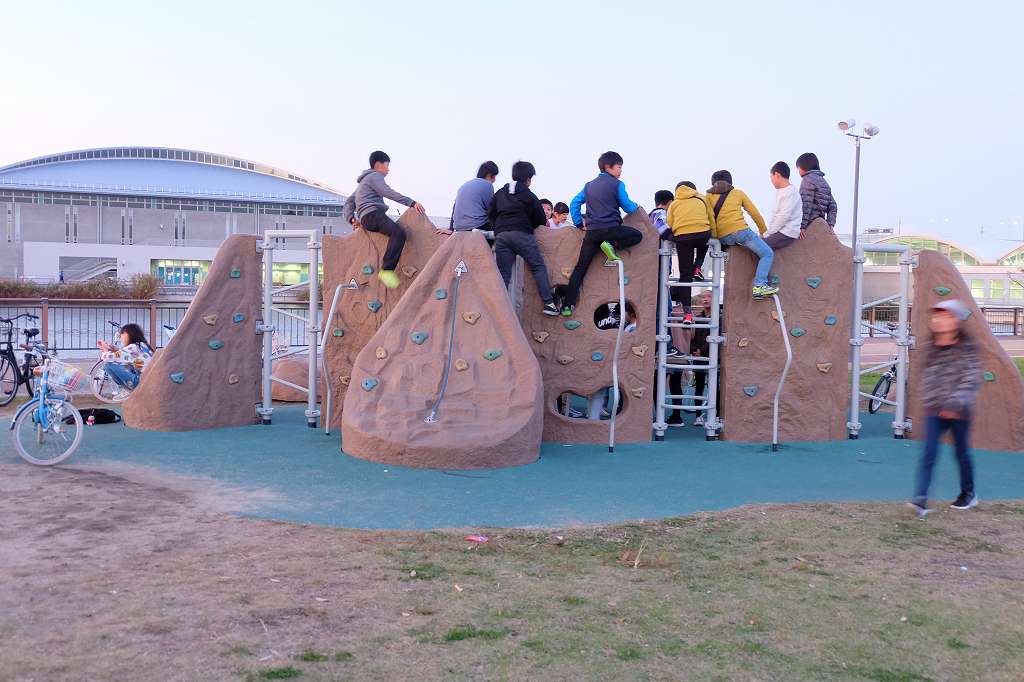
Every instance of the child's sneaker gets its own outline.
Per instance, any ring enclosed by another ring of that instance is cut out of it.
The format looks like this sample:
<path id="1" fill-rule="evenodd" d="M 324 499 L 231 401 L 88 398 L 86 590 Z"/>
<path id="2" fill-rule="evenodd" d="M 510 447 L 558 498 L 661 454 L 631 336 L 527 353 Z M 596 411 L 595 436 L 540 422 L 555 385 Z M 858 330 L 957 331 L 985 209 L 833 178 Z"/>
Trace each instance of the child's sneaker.
<path id="1" fill-rule="evenodd" d="M 771 296 L 777 294 L 780 288 L 768 284 L 763 285 L 757 285 L 752 288 L 752 298 L 759 299 Z"/>
<path id="2" fill-rule="evenodd" d="M 565 317 L 571 317 L 573 313 L 575 306 L 565 305 L 561 310 L 561 315 Z"/>
<path id="3" fill-rule="evenodd" d="M 707 281 L 707 279 L 702 272 L 701 268 L 699 267 L 694 269 L 693 281 Z"/>
<path id="4" fill-rule="evenodd" d="M 923 520 L 925 517 L 933 511 L 927 507 L 925 503 L 911 502 L 907 502 L 908 506 L 915 511 L 916 515 L 919 520 Z"/>
<path id="5" fill-rule="evenodd" d="M 683 317 L 682 324 L 689 325 L 693 324 L 693 316 L 691 312 L 686 312 Z"/>
<path id="6" fill-rule="evenodd" d="M 381 270 L 378 274 L 378 276 L 381 281 L 387 288 L 392 289 L 397 288 L 400 284 L 399 278 L 396 272 L 392 270 Z"/>
<path id="7" fill-rule="evenodd" d="M 955 501 L 949 506 L 953 509 L 958 510 L 966 510 L 978 505 L 978 498 L 973 494 L 967 494 L 961 493 Z"/>
<path id="8" fill-rule="evenodd" d="M 703 427 L 705 423 L 703 415 L 699 415 L 694 421 L 694 426 L 697 427 Z"/>
<path id="9" fill-rule="evenodd" d="M 542 309 L 543 314 L 550 316 L 558 316 L 561 312 L 554 302 L 548 302 L 550 303 L 545 303 Z"/>
<path id="10" fill-rule="evenodd" d="M 680 425 L 684 424 L 682 416 L 678 412 L 674 412 L 674 413 L 666 419 L 666 424 L 671 425 Z"/>
<path id="11" fill-rule="evenodd" d="M 619 256 L 616 253 L 612 244 L 606 241 L 601 241 L 600 248 L 607 258 L 609 262 L 614 262 L 620 260 Z"/>

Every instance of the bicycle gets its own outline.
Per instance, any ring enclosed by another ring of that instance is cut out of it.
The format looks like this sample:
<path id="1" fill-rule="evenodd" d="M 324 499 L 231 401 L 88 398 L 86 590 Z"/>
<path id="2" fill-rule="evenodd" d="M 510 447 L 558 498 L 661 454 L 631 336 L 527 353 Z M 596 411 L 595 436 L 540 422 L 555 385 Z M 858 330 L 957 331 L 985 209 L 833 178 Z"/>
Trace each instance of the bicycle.
<path id="1" fill-rule="evenodd" d="M 882 401 L 886 400 L 893 384 L 897 378 L 897 364 L 895 360 L 890 368 L 880 376 L 871 393 L 873 398 L 869 400 L 868 405 L 869 414 L 876 414 L 881 407 L 887 403 Z M 886 327 L 892 332 L 898 327 L 895 323 L 886 323 Z"/>
<path id="2" fill-rule="evenodd" d="M 32 370 L 36 378 L 33 398 L 19 408 L 11 423 L 15 447 L 20 456 L 30 463 L 42 466 L 54 465 L 64 461 L 76 450 L 81 441 L 84 425 L 80 413 L 71 403 L 70 394 L 82 387 L 87 379 L 78 369 L 38 350 L 32 350 L 42 364 Z M 64 397 L 57 396 L 55 391 L 63 391 Z"/>
<path id="3" fill-rule="evenodd" d="M 0 342 L 0 407 L 5 406 L 14 400 L 21 385 L 25 385 L 27 394 L 30 399 L 33 395 L 32 384 L 32 369 L 36 366 L 34 350 L 38 349 L 45 353 L 45 346 L 41 342 L 31 340 L 39 334 L 38 328 L 24 328 L 25 343 L 18 344 L 18 348 L 25 351 L 23 365 L 19 365 L 13 342 L 14 323 L 19 319 L 39 320 L 38 316 L 28 313 L 23 313 L 12 318 L 0 318 L 0 333 L 7 337 Z"/>
<path id="4" fill-rule="evenodd" d="M 113 404 L 119 404 L 128 398 L 133 390 L 116 383 L 104 370 L 105 361 L 101 359 L 96 361 L 88 372 L 90 389 L 95 397 L 104 403 Z M 163 329 L 168 341 L 172 338 L 176 331 L 175 327 L 164 324 Z M 120 324 L 109 319 L 107 323 L 117 330 L 121 328 Z"/>

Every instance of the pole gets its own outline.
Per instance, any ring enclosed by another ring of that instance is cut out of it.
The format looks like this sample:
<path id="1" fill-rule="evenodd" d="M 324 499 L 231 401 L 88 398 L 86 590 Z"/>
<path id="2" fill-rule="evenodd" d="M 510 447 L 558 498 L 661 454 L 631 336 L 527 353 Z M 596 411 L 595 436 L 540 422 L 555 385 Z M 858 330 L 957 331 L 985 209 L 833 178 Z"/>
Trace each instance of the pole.
<path id="1" fill-rule="evenodd" d="M 855 142 L 855 174 L 853 207 L 852 228 L 853 232 L 852 237 L 852 247 L 856 253 L 858 237 L 858 221 L 859 199 L 859 179 L 861 151 L 861 138 L 858 136 L 854 136 Z"/>
<path id="2" fill-rule="evenodd" d="M 263 335 L 262 402 L 259 412 L 263 425 L 270 425 L 272 421 L 272 368 L 273 340 L 272 336 L 274 331 L 273 316 L 273 297 L 272 293 L 273 279 L 273 241 L 264 237 L 262 247 L 263 271 L 263 321 L 260 330 Z"/>
<path id="3" fill-rule="evenodd" d="M 624 268 L 621 259 L 614 262 L 617 267 L 619 300 L 619 322 L 612 361 L 612 399 L 609 436 L 609 452 L 614 452 L 616 416 L 618 411 L 620 396 L 619 388 L 618 361 L 622 337 L 627 314 L 624 290 Z"/>
<path id="4" fill-rule="evenodd" d="M 654 436 L 654 441 L 663 441 L 667 427 L 665 418 L 667 358 L 667 346 L 671 339 L 670 330 L 667 326 L 667 320 L 670 309 L 671 288 L 667 285 L 670 276 L 672 247 L 671 243 L 665 240 L 659 240 L 659 289 L 658 304 L 656 345 L 657 367 L 656 380 Z"/>
<path id="5" fill-rule="evenodd" d="M 855 139 L 855 170 L 852 227 L 852 235 L 853 265 L 854 269 L 853 278 L 854 285 L 851 321 L 851 352 L 850 359 L 852 378 L 852 387 L 850 411 L 850 419 L 848 423 L 849 439 L 857 439 L 861 425 L 859 419 L 859 387 L 860 347 L 863 343 L 860 334 L 862 311 L 861 307 L 862 299 L 863 254 L 858 252 L 857 236 L 858 230 L 859 184 L 861 139 L 859 136 L 846 133 Z"/>
<path id="6" fill-rule="evenodd" d="M 908 352 L 910 344 L 909 313 L 909 294 L 911 271 L 913 260 L 912 254 L 909 249 L 900 256 L 900 290 L 898 335 L 896 340 L 897 352 L 896 401 L 896 412 L 893 424 L 895 439 L 903 439 L 907 429 L 906 408 L 906 392 L 908 369 Z"/>
<path id="7" fill-rule="evenodd" d="M 777 294 L 772 295 L 779 320 L 779 324 L 786 352 L 786 361 L 777 386 L 773 402 L 772 451 L 778 451 L 780 447 L 778 436 L 779 415 L 780 407 L 780 400 L 785 381 L 792 363 L 792 350 L 787 331 L 782 308 L 781 303 Z"/>
<path id="8" fill-rule="evenodd" d="M 318 337 L 321 328 L 319 317 L 320 299 L 318 275 L 319 271 L 319 254 L 320 244 L 312 233 L 308 242 L 309 262 L 309 273 L 308 277 L 309 293 L 309 321 L 307 326 L 308 342 L 308 365 L 307 374 L 308 378 L 307 405 L 306 415 L 308 428 L 317 428 L 317 420 L 320 415 L 317 392 L 319 376 L 317 365 Z"/>

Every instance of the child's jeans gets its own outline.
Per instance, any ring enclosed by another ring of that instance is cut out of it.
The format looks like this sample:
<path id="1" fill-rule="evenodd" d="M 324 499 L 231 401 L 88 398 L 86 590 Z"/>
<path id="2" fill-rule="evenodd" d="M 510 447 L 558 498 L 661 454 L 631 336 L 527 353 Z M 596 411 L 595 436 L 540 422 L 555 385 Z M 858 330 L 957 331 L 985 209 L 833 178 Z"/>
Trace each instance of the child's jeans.
<path id="1" fill-rule="evenodd" d="M 747 227 L 743 229 L 720 238 L 720 243 L 724 246 L 740 245 L 752 252 L 759 259 L 753 283 L 755 287 L 768 285 L 768 280 L 773 260 L 773 251 L 760 236 Z"/>
<path id="2" fill-rule="evenodd" d="M 915 494 L 911 501 L 925 507 L 941 437 L 947 429 L 951 431 L 954 443 L 955 453 L 959 467 L 961 493 L 974 495 L 973 465 L 968 448 L 968 436 L 970 423 L 968 419 L 947 419 L 936 416 L 927 416 L 926 421 L 924 450 L 918 467 Z"/>
<path id="3" fill-rule="evenodd" d="M 140 380 L 140 374 L 134 367 L 124 364 L 108 362 L 104 364 L 104 370 L 109 377 L 117 384 L 122 387 L 132 390 L 137 386 Z"/>

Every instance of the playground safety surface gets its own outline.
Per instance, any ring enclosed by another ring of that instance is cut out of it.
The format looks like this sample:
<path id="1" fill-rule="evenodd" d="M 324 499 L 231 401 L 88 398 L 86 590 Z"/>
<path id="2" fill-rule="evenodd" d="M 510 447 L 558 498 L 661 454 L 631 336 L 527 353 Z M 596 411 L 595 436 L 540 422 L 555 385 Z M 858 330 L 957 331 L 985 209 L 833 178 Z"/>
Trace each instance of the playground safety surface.
<path id="1" fill-rule="evenodd" d="M 340 453 L 338 432 L 328 436 L 305 425 L 304 406 L 276 406 L 273 424 L 180 433 L 147 432 L 111 425 L 90 427 L 67 467 L 139 466 L 152 473 L 208 479 L 235 492 L 243 516 L 368 529 L 410 529 L 496 527 L 564 527 L 666 517 L 734 507 L 749 503 L 792 503 L 808 501 L 897 501 L 910 496 L 920 443 L 891 438 L 890 415 L 862 415 L 864 429 L 858 441 L 786 444 L 779 453 L 771 453 L 768 445 L 704 441 L 703 432 L 692 427 L 670 429 L 664 443 L 621 444 L 610 454 L 605 446 L 543 444 L 539 462 L 525 466 L 490 470 L 452 471 L 413 469 L 364 461 Z M 983 501 L 1024 497 L 1024 454 L 975 450 L 979 496 Z M 939 499 L 952 499 L 958 491 L 952 454 L 942 453 L 932 493 Z M 1 462 L 19 461 L 11 448 L 5 448 Z"/>

